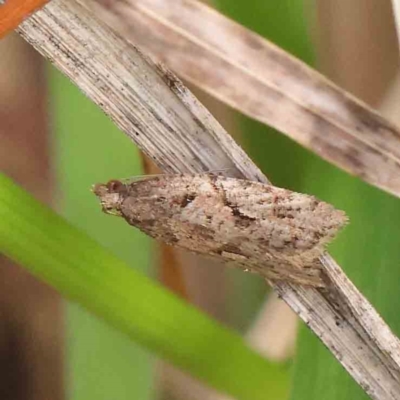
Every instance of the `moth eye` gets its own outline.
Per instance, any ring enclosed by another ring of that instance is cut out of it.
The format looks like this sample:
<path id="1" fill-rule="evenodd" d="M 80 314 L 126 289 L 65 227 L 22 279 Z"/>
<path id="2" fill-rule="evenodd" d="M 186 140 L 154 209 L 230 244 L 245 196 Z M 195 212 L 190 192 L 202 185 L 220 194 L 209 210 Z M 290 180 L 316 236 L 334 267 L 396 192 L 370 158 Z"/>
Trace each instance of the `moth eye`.
<path id="1" fill-rule="evenodd" d="M 107 185 L 106 185 L 109 192 L 117 192 L 121 190 L 124 186 L 125 185 L 121 182 L 117 180 L 112 180 L 108 182 Z"/>

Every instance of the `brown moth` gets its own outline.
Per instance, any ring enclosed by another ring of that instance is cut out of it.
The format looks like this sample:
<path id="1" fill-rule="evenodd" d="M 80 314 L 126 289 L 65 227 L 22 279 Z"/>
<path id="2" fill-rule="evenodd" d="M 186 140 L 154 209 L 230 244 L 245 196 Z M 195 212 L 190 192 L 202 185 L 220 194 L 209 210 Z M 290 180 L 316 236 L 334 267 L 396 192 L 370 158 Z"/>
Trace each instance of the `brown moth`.
<path id="1" fill-rule="evenodd" d="M 325 245 L 332 240 L 340 228 L 346 223 L 347 219 L 344 212 L 337 210 L 331 205 L 318 200 L 312 196 L 297 193 L 262 183 L 207 174 L 196 175 L 164 175 L 143 179 L 129 183 L 112 180 L 106 184 L 96 184 L 93 191 L 99 197 L 104 212 L 122 217 L 130 224 L 138 228 L 150 236 L 169 244 L 234 263 L 247 271 L 257 272 L 271 281 L 280 280 L 318 287 L 324 286 L 320 265 L 316 260 L 324 251 Z"/>

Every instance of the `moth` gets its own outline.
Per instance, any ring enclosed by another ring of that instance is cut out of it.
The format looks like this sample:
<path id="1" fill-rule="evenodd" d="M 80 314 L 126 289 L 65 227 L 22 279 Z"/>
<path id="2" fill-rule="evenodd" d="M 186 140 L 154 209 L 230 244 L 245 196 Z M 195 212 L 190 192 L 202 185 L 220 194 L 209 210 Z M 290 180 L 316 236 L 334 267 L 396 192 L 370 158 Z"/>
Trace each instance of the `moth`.
<path id="1" fill-rule="evenodd" d="M 96 184 L 93 190 L 100 200 L 104 212 L 124 218 L 129 223 L 155 239 L 198 253 L 234 264 L 248 271 L 259 273 L 269 281 L 283 281 L 315 287 L 324 287 L 324 282 L 318 257 L 324 252 L 326 244 L 330 242 L 347 221 L 345 213 L 309 195 L 297 193 L 270 185 L 252 181 L 209 174 L 184 175 L 161 175 L 127 183 L 116 180 L 103 184 Z"/>

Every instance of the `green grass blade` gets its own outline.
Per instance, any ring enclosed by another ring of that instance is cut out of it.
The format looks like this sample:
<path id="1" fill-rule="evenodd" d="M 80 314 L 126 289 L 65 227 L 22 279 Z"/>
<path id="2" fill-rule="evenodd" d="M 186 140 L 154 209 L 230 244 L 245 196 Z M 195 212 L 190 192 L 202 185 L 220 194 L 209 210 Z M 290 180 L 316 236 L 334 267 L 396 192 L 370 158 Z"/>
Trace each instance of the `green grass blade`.
<path id="1" fill-rule="evenodd" d="M 258 400 L 282 398 L 287 387 L 286 374 L 280 365 L 271 364 L 246 346 L 241 337 L 222 327 L 150 279 L 128 267 L 89 237 L 64 221 L 61 217 L 35 200 L 4 175 L 0 175 L 0 251 L 21 264 L 33 274 L 54 287 L 65 296 L 77 302 L 158 355 L 203 380 L 210 385 L 239 399 Z"/>
<path id="2" fill-rule="evenodd" d="M 118 219 L 100 215 L 94 196 L 89 189 L 94 182 L 143 174 L 140 155 L 138 150 L 127 136 L 122 134 L 109 118 L 61 73 L 49 66 L 48 72 L 49 82 L 49 115 L 53 132 L 50 150 L 53 163 L 55 189 L 53 193 L 54 202 L 61 215 L 74 226 L 81 229 L 120 258 L 147 275 L 152 271 L 150 255 L 150 239 L 139 231 L 121 223 Z M 65 301 L 65 371 L 68 400 L 85 400 L 89 399 L 104 400 L 114 399 L 123 400 L 139 399 L 146 400 L 152 399 L 158 389 L 154 383 L 154 366 L 153 357 L 144 349 L 75 303 Z"/>

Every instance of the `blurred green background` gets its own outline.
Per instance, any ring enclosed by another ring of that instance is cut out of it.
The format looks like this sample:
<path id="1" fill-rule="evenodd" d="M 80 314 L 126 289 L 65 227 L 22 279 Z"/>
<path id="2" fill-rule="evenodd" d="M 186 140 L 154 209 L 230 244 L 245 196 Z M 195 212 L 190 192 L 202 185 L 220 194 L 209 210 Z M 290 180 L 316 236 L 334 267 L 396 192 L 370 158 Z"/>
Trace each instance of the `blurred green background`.
<path id="1" fill-rule="evenodd" d="M 331 247 L 333 255 L 355 283 L 379 311 L 395 332 L 400 333 L 399 302 L 400 260 L 400 205 L 398 199 L 381 192 L 342 172 L 302 148 L 274 130 L 236 114 L 234 118 L 241 135 L 243 145 L 276 185 L 313 194 L 346 211 L 350 217 L 351 223 Z M 142 174 L 141 163 L 138 152 L 130 140 L 116 129 L 108 118 L 62 75 L 48 65 L 49 89 L 49 108 L 53 133 L 53 162 L 56 171 L 57 191 L 55 197 L 58 211 L 74 225 L 86 232 L 134 268 L 155 277 L 153 265 L 154 253 L 150 240 L 117 219 L 102 214 L 90 188 L 95 183 Z M 155 385 L 155 358 L 123 335 L 74 304 L 67 304 L 66 343 L 68 398 L 72 400 L 103 400 L 154 399 L 157 395 Z M 309 64 L 319 66 L 354 93 L 362 96 L 362 85 L 358 87 L 341 72 L 336 72 L 340 65 L 329 64 L 328 49 L 322 45 L 325 39 L 331 47 L 332 53 L 340 51 L 343 42 L 332 43 L 317 28 L 329 14 L 334 22 L 342 14 L 326 2 L 294 0 L 273 1 L 255 0 L 251 2 L 220 0 L 214 5 L 224 13 L 269 39 Z M 307 399 L 366 399 L 367 397 L 343 370 L 324 347 L 305 327 L 301 325 L 296 357 L 287 370 L 292 378 L 290 399 L 294 400 Z M 233 271 L 227 278 L 233 286 L 228 304 L 231 325 L 243 332 L 248 327 L 264 297 L 265 289 L 261 280 Z M 365 94 L 365 100 L 376 105 L 385 88 L 383 84 L 377 95 Z M 362 2 L 354 2 L 353 7 L 357 12 L 357 5 L 362 8 Z M 374 8 L 366 7 L 367 11 L 373 16 Z M 362 29 L 378 29 L 366 24 Z"/>

